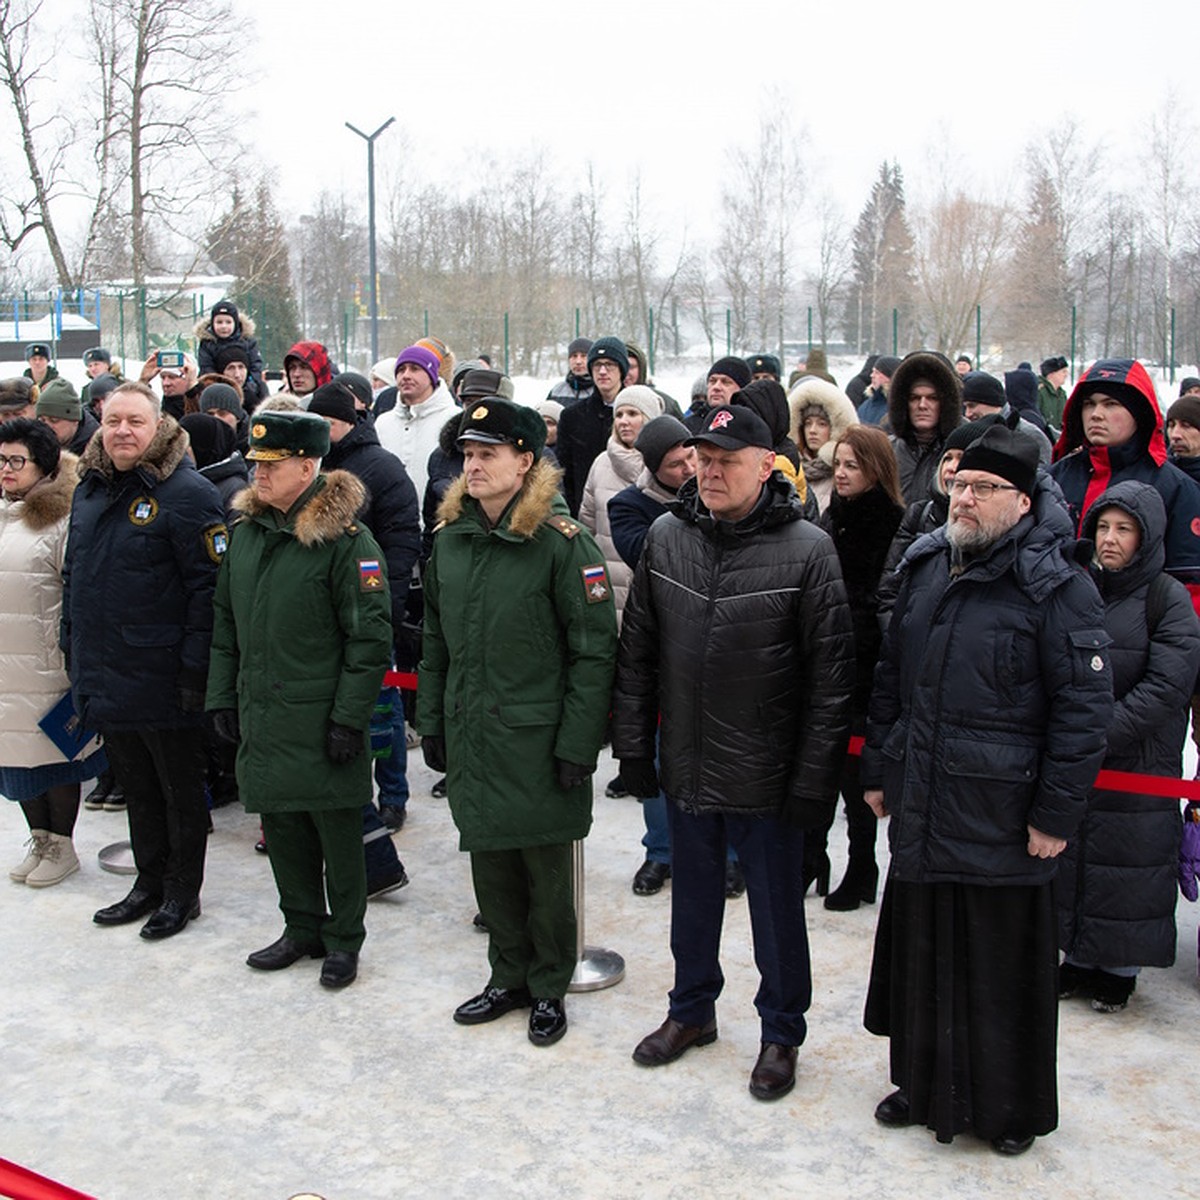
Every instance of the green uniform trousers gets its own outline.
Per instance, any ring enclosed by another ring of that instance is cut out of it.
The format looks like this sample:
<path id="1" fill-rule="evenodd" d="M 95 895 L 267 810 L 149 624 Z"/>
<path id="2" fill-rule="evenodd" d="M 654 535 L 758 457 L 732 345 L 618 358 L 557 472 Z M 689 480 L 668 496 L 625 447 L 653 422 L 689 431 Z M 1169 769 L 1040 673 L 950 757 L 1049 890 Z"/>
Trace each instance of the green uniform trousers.
<path id="1" fill-rule="evenodd" d="M 359 951 L 365 937 L 364 918 L 368 899 L 362 837 L 362 806 L 328 811 L 263 813 L 264 834 L 286 924 L 284 933 L 296 943 L 322 942 L 327 952 L 335 950 Z"/>
<path id="2" fill-rule="evenodd" d="M 489 932 L 490 985 L 508 989 L 526 987 L 535 999 L 563 999 L 575 968 L 577 956 L 572 870 L 572 843 L 566 843 L 499 851 L 473 851 L 470 859 L 477 904 Z"/>

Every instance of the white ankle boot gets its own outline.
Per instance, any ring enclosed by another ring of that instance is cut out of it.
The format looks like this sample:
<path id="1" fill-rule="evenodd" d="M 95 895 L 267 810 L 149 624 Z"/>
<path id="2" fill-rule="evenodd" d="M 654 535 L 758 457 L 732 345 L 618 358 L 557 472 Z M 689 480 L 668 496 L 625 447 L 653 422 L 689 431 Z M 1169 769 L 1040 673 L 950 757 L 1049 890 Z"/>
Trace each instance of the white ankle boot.
<path id="1" fill-rule="evenodd" d="M 25 882 L 29 887 L 47 887 L 58 883 L 81 867 L 71 837 L 50 833 L 48 837 L 48 843 L 42 853 L 40 862 L 36 866 L 26 877 Z"/>
<path id="2" fill-rule="evenodd" d="M 29 875 L 39 864 L 46 849 L 51 835 L 46 830 L 32 829 L 26 847 L 26 856 L 18 866 L 12 869 L 9 873 L 11 879 L 17 882 L 26 882 Z"/>

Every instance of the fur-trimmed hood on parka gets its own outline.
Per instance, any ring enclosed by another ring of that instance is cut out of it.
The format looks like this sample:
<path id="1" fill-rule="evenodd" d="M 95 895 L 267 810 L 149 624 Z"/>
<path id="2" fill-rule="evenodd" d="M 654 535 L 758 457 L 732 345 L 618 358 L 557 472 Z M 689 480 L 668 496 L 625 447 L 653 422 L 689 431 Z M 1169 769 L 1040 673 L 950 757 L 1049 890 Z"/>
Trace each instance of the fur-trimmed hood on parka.
<path id="1" fill-rule="evenodd" d="M 206 340 L 215 341 L 219 347 L 222 343 L 226 344 L 238 338 L 253 338 L 256 333 L 256 323 L 252 317 L 240 313 L 232 334 L 223 340 L 216 336 L 212 328 L 211 317 L 207 316 L 198 321 L 194 326 L 193 335 L 197 341 Z"/>
<path id="2" fill-rule="evenodd" d="M 508 511 L 507 528 L 510 533 L 528 539 L 534 537 L 540 527 L 553 513 L 555 499 L 562 497 L 558 486 L 563 473 L 544 459 L 538 459 L 527 474 L 521 489 Z M 464 515 L 466 501 L 468 497 L 466 475 L 454 480 L 437 511 L 438 527 L 454 523 Z"/>
<path id="3" fill-rule="evenodd" d="M 157 430 L 145 453 L 134 469 L 150 482 L 161 482 L 170 476 L 185 458 L 190 442 L 189 436 L 170 415 L 164 414 Z M 118 472 L 103 445 L 103 438 L 94 436 L 79 460 L 78 473 L 81 480 L 94 470 L 111 483 Z"/>
<path id="4" fill-rule="evenodd" d="M 851 426 L 859 423 L 856 411 L 850 399 L 834 385 L 814 376 L 806 376 L 797 383 L 788 396 L 791 433 L 803 459 L 809 458 L 804 446 L 801 416 L 805 408 L 812 406 L 820 408 L 830 422 L 831 434 L 829 441 L 818 451 L 818 458 L 831 468 L 836 444 Z"/>
<path id="5" fill-rule="evenodd" d="M 311 547 L 335 541 L 355 520 L 366 499 L 366 491 L 359 479 L 349 471 L 332 470 L 317 477 L 324 485 L 311 494 L 293 521 L 293 536 L 302 546 Z M 269 513 L 271 506 L 259 500 L 252 487 L 240 491 L 233 499 L 231 507 L 244 518 L 254 519 Z"/>
<path id="6" fill-rule="evenodd" d="M 948 358 L 936 352 L 923 350 L 912 352 L 903 358 L 893 374 L 888 392 L 888 417 L 892 433 L 902 440 L 908 440 L 912 433 L 908 410 L 909 394 L 917 380 L 926 380 L 936 391 L 941 401 L 939 410 L 938 439 L 942 440 L 961 423 L 963 414 L 961 380 Z"/>
<path id="7" fill-rule="evenodd" d="M 72 497 L 79 480 L 78 469 L 79 461 L 76 456 L 66 451 L 62 451 L 58 468 L 53 475 L 38 480 L 21 499 L 20 518 L 27 527 L 36 532 L 50 527 L 68 515 L 71 507 Z"/>

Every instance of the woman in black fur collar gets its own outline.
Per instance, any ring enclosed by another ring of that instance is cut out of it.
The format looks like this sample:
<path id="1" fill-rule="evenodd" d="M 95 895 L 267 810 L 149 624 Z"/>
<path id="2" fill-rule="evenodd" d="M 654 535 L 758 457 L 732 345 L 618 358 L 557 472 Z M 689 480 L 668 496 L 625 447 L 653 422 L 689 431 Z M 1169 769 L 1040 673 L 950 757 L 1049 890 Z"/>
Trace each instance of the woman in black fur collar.
<path id="1" fill-rule="evenodd" d="M 891 542 L 905 511 L 896 460 L 888 437 L 874 426 L 852 425 L 838 440 L 833 453 L 833 491 L 820 523 L 835 543 L 852 613 L 856 647 L 856 680 L 852 703 L 851 734 L 863 735 L 874 670 L 882 638 L 878 617 L 877 590 Z M 875 859 L 876 819 L 862 797 L 857 756 L 847 755 L 840 785 L 846 808 L 850 847 L 848 870 L 840 886 L 826 897 L 825 907 L 845 912 L 875 900 L 879 873 Z M 810 832 L 805 850 L 806 879 L 816 879 L 820 895 L 828 886 L 827 829 Z"/>

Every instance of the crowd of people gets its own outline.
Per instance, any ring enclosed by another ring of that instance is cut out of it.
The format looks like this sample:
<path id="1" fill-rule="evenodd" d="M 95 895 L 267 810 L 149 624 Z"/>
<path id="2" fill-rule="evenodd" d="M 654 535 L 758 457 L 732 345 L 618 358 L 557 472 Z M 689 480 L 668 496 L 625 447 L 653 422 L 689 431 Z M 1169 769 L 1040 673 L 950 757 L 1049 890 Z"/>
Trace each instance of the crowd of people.
<path id="1" fill-rule="evenodd" d="M 486 983 L 451 1015 L 469 1026 L 528 1009 L 528 1040 L 549 1047 L 568 1031 L 565 997 L 577 959 L 572 847 L 591 829 L 596 760 L 607 743 L 621 768 L 604 790 L 640 801 L 646 830 L 632 891 L 653 897 L 670 881 L 673 976 L 665 1020 L 632 1050 L 638 1066 L 659 1068 L 716 1039 L 725 902 L 746 895 L 754 944 L 761 1043 L 748 1090 L 768 1102 L 792 1090 L 812 992 L 804 897 L 842 913 L 879 899 L 878 823 L 886 817 L 890 851 L 866 993 L 864 1026 L 889 1041 L 892 1091 L 874 1110 L 883 1126 L 926 1125 L 943 1142 L 967 1131 L 1012 1156 L 1057 1127 L 1057 1004 L 1078 995 L 1103 1014 L 1127 1007 L 1141 970 L 1175 961 L 1175 904 L 1183 826 L 1178 801 L 1096 787 L 1100 768 L 1178 777 L 1200 663 L 1200 380 L 1186 379 L 1164 418 L 1153 381 L 1137 360 L 1097 360 L 1067 390 L 1064 357 L 994 375 L 931 350 L 871 358 L 843 390 L 818 349 L 787 379 L 773 354 L 719 357 L 695 384 L 686 409 L 654 385 L 643 351 L 615 335 L 570 342 L 567 375 L 536 405 L 516 403 L 512 381 L 483 357 L 460 363 L 444 341 L 426 337 L 361 373 L 339 371 L 320 342 L 298 341 L 283 360 L 284 388 L 271 394 L 251 321 L 223 299 L 196 328 L 196 354 L 158 350 L 127 380 L 103 347 L 87 351 L 83 394 L 56 373 L 47 344 L 30 345 L 25 377 L 0 382 L 0 607 L 8 672 L 0 696 L 0 793 L 22 805 L 30 840 L 10 879 L 31 888 L 55 886 L 80 868 L 72 839 L 84 782 L 97 781 L 83 804 L 126 811 L 137 876 L 128 894 L 94 913 L 98 926 L 137 924 L 144 939 L 172 938 L 199 917 L 211 808 L 236 800 L 257 815 L 279 898 L 283 931 L 245 961 L 260 972 L 321 958 L 321 985 L 339 990 L 357 978 L 369 898 L 409 884 L 392 837 L 406 823 L 408 752 L 419 744 L 467 853 L 489 960 Z M 832 887 L 829 837 L 841 798 L 849 841 L 846 874 Z"/>

